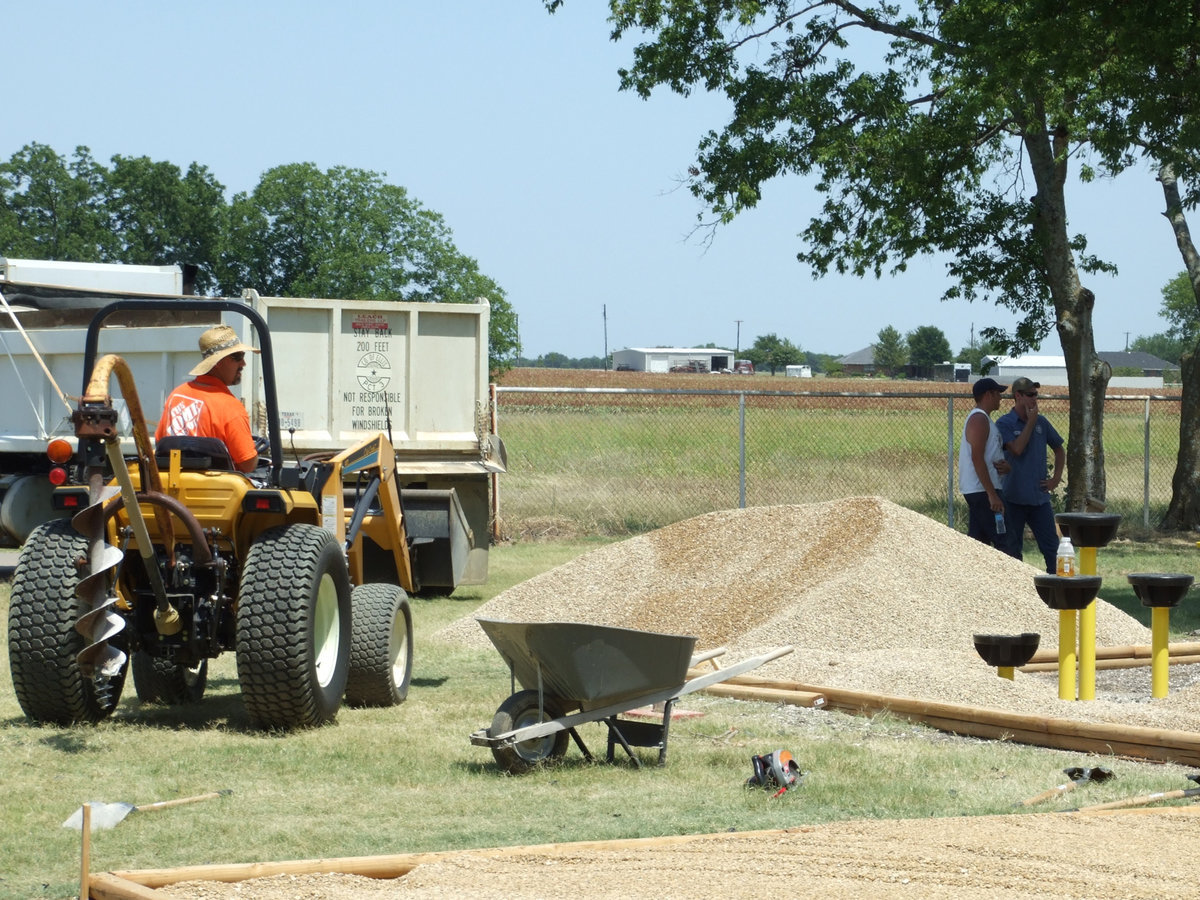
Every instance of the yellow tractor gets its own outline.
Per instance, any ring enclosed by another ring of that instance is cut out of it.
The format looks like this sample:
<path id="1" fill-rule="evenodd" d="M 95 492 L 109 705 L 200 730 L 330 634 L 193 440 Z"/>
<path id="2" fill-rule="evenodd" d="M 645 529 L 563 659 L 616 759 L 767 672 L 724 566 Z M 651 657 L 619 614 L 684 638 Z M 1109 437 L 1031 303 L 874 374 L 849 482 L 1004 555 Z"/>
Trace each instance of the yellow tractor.
<path id="1" fill-rule="evenodd" d="M 397 484 L 394 452 L 389 437 L 381 433 L 332 456 L 285 463 L 275 391 L 273 350 L 265 320 L 251 307 L 235 300 L 117 300 L 97 312 L 88 330 L 85 360 L 86 387 L 73 417 L 78 447 L 60 439 L 50 444 L 55 507 L 72 515 L 40 524 L 23 546 L 12 582 L 9 622 L 10 665 L 17 699 L 30 720 L 61 725 L 99 721 L 114 712 L 130 669 L 139 700 L 172 704 L 196 703 L 205 692 L 208 660 L 235 650 L 242 697 L 254 727 L 289 730 L 332 721 L 342 704 L 389 707 L 405 700 L 411 678 L 412 616 L 408 596 L 420 589 Z M 109 314 L 129 310 L 226 312 L 244 315 L 254 328 L 260 350 L 268 434 L 260 440 L 260 468 L 250 476 L 235 470 L 222 441 L 202 438 L 166 438 L 153 447 L 129 368 L 118 355 L 96 358 L 99 331 Z M 115 376 L 129 416 L 135 452 L 128 460 L 121 450 L 118 412 L 108 392 Z M 384 580 L 365 584 L 364 571 Z"/>

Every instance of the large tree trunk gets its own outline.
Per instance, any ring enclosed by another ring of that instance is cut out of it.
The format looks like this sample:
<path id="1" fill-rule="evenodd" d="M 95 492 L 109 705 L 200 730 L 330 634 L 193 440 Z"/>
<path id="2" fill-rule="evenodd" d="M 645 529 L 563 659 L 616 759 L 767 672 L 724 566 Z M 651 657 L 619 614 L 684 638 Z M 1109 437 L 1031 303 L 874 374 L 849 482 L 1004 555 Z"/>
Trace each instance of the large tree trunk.
<path id="1" fill-rule="evenodd" d="M 1175 531 L 1200 528 L 1200 354 L 1192 347 L 1181 359 L 1182 392 L 1179 443 L 1176 467 L 1172 483 L 1172 498 L 1161 527 Z M 1200 307 L 1200 255 L 1193 243 L 1180 199 L 1177 181 L 1171 166 L 1167 164 L 1160 167 L 1159 177 L 1167 207 L 1164 214 L 1170 222 L 1197 301 Z"/>
<path id="2" fill-rule="evenodd" d="M 1172 497 L 1161 527 L 1170 530 L 1187 530 L 1200 528 L 1200 356 L 1194 349 L 1184 353 L 1181 359 L 1181 375 L 1183 382 L 1181 405 L 1179 446 L 1176 467 L 1172 482 Z"/>
<path id="3" fill-rule="evenodd" d="M 1078 287 L 1071 302 L 1066 304 L 1055 303 L 1058 314 L 1057 327 L 1066 362 L 1070 397 L 1066 509 L 1078 511 L 1103 506 L 1106 496 L 1106 483 L 1103 438 L 1104 400 L 1112 369 L 1096 355 L 1092 327 L 1094 296 L 1089 289 Z"/>
<path id="4" fill-rule="evenodd" d="M 1024 128 L 1024 140 L 1038 192 L 1035 201 L 1034 232 L 1041 250 L 1046 277 L 1055 308 L 1057 329 L 1066 364 L 1070 402 L 1067 427 L 1067 510 L 1080 511 L 1105 501 L 1106 493 L 1103 439 L 1104 398 L 1111 373 L 1110 367 L 1099 359 L 1095 351 L 1093 331 L 1094 294 L 1081 285 L 1067 231 L 1064 188 L 1069 148 L 1066 132 Z"/>

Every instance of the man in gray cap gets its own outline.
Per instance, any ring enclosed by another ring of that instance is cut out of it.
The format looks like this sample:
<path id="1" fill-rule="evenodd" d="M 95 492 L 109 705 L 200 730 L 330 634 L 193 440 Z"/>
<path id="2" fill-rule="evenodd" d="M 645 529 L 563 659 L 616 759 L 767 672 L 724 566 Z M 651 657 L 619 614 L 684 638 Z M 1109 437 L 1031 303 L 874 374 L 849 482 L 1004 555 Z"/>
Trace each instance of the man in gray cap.
<path id="1" fill-rule="evenodd" d="M 1005 549 L 1012 556 L 1022 560 L 1025 526 L 1029 527 L 1044 558 L 1047 573 L 1054 573 L 1059 540 L 1055 525 L 1050 495 L 1060 484 L 1065 460 L 1064 441 L 1047 419 L 1038 413 L 1038 399 L 1040 384 L 1026 377 L 1018 377 L 1012 383 L 1013 409 L 996 421 L 1007 460 L 1012 470 L 1006 479 L 1002 493 L 1005 506 L 1008 543 Z M 1047 449 L 1053 453 L 1053 473 L 1047 478 Z"/>
<path id="2" fill-rule="evenodd" d="M 168 397 L 155 434 L 156 442 L 166 436 L 192 436 L 217 438 L 223 441 L 235 466 L 242 472 L 251 473 L 257 467 L 258 452 L 255 446 L 246 409 L 228 388 L 240 383 L 246 352 L 260 352 L 241 342 L 234 329 L 227 325 L 219 325 L 205 331 L 198 340 L 202 359 L 189 373 L 197 378 L 177 387 Z"/>
<path id="3" fill-rule="evenodd" d="M 968 536 L 1003 550 L 1005 546 L 1005 535 L 997 534 L 996 521 L 997 514 L 1003 515 L 1005 507 L 1000 495 L 1002 478 L 1008 469 L 1001 446 L 1000 435 L 990 417 L 999 407 L 1001 397 L 1007 386 L 1000 384 L 991 378 L 981 378 L 973 384 L 974 407 L 967 415 L 960 444 L 958 465 L 960 489 L 968 506 Z"/>

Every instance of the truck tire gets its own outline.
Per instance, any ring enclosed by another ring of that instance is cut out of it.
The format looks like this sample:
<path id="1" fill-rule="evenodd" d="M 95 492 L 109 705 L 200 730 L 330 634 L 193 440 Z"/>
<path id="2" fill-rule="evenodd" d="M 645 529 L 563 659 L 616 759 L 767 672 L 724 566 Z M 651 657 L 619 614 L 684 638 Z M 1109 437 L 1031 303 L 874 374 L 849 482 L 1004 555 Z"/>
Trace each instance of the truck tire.
<path id="1" fill-rule="evenodd" d="M 348 674 L 351 637 L 350 583 L 343 552 L 330 532 L 313 525 L 294 524 L 268 529 L 253 543 L 244 562 L 236 618 L 237 629 L 236 654 L 239 679 L 246 708 L 253 725 L 266 729 L 291 729 L 316 726 L 332 721 L 340 708 Z"/>
<path id="2" fill-rule="evenodd" d="M 88 642 L 74 627 L 75 622 L 91 608 L 88 602 L 75 596 L 80 578 L 87 574 L 88 542 L 66 519 L 48 521 L 36 527 L 27 540 L 16 564 L 11 589 L 8 623 L 9 662 L 15 693 L 22 709 L 31 720 L 43 724 L 66 725 L 97 722 L 111 715 L 119 701 L 129 664 L 123 665 L 116 676 L 94 679 L 84 677 L 75 658 Z M 119 635 L 110 643 L 124 651 L 124 642 Z"/>
<path id="3" fill-rule="evenodd" d="M 493 756 L 500 767 L 510 774 L 523 774 L 548 761 L 562 758 L 567 750 L 569 735 L 565 729 L 546 736 L 532 739 L 505 746 L 497 745 L 492 746 Z M 539 716 L 539 699 L 537 690 L 523 690 L 512 695 L 498 708 L 488 733 L 492 737 L 525 727 L 562 717 L 563 712 L 559 703 L 554 697 L 544 696 L 541 705 L 542 715 Z"/>
<path id="4" fill-rule="evenodd" d="M 411 608 L 403 588 L 388 584 L 368 584 L 355 587 L 351 595 L 352 617 L 350 661 L 346 690 L 346 702 L 352 706 L 367 707 L 396 706 L 407 698 L 412 672 L 412 644 L 413 632 Z"/>
<path id="5" fill-rule="evenodd" d="M 203 658 L 195 668 L 180 664 L 167 659 L 152 656 L 142 649 L 133 654 L 131 666 L 134 684 L 138 699 L 144 703 L 163 703 L 169 705 L 185 705 L 197 703 L 202 699 L 206 688 L 208 660 Z"/>

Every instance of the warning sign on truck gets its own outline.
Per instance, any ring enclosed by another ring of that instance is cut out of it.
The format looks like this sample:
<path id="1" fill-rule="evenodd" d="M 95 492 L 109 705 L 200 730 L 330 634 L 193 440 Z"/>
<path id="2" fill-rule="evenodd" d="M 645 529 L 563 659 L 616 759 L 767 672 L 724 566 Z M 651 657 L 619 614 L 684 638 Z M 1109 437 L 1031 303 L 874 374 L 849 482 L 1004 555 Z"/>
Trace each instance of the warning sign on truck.
<path id="1" fill-rule="evenodd" d="M 392 332 L 388 321 L 385 315 L 377 313 L 368 313 L 360 312 L 355 315 L 351 322 L 352 330 L 356 336 L 369 336 L 373 337 L 384 336 L 391 336 Z"/>

